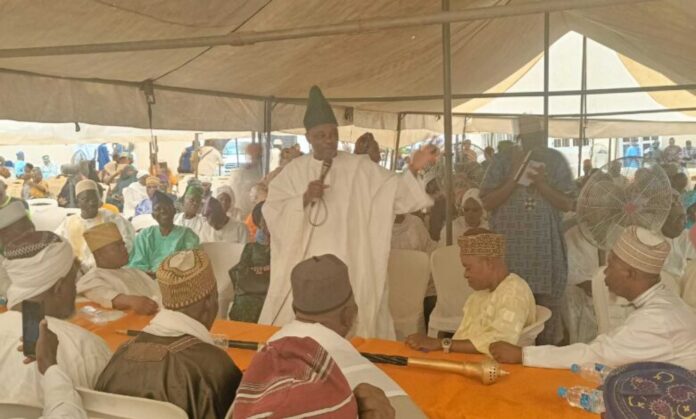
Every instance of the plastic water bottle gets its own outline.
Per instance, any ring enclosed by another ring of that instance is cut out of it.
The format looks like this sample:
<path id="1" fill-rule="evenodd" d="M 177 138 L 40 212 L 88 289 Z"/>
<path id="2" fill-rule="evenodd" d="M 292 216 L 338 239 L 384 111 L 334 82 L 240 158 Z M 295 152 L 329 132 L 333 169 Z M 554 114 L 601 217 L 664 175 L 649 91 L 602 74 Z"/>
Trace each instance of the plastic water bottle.
<path id="1" fill-rule="evenodd" d="M 613 369 L 602 364 L 596 363 L 587 363 L 582 365 L 574 364 L 570 367 L 572 372 L 580 375 L 584 379 L 591 382 L 599 385 L 603 384 L 606 377 L 610 374 Z"/>
<path id="2" fill-rule="evenodd" d="M 569 387 L 571 388 L 561 387 L 558 390 L 558 395 L 567 400 L 568 404 L 574 407 L 580 408 L 588 412 L 597 414 L 601 413 L 605 410 L 602 391 L 581 386 Z"/>

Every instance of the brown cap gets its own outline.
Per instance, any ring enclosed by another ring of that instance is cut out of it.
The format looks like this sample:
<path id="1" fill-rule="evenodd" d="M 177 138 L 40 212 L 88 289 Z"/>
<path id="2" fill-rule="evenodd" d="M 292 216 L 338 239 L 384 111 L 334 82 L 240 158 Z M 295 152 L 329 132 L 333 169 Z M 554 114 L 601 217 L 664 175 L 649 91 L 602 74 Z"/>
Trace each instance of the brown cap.
<path id="1" fill-rule="evenodd" d="M 90 251 L 95 252 L 100 249 L 113 243 L 115 243 L 123 240 L 121 233 L 115 223 L 109 222 L 97 225 L 84 232 L 83 235 Z"/>
<path id="2" fill-rule="evenodd" d="M 164 260 L 156 273 L 157 280 L 161 290 L 163 306 L 168 309 L 180 309 L 191 305 L 202 300 L 211 294 L 216 288 L 216 281 L 209 257 L 202 250 L 186 250 L 175 253 Z"/>
<path id="3" fill-rule="evenodd" d="M 503 235 L 491 233 L 483 233 L 485 234 L 466 235 L 462 235 L 458 240 L 461 255 L 491 257 L 501 257 L 505 255 L 505 251 L 506 243 Z"/>
<path id="4" fill-rule="evenodd" d="M 296 265 L 291 274 L 291 280 L 293 296 L 293 308 L 297 311 L 307 314 L 321 314 L 335 309 L 345 304 L 351 297 L 353 293 L 349 278 L 348 267 L 335 255 L 329 254 L 310 258 Z"/>

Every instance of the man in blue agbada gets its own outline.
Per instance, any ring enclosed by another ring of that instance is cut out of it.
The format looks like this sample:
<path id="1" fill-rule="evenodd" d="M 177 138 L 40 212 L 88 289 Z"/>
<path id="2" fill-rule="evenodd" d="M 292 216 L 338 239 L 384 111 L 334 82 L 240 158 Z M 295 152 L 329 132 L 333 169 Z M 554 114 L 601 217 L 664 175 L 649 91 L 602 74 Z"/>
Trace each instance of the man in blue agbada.
<path id="1" fill-rule="evenodd" d="M 560 152 L 548 148 L 548 142 L 540 118 L 522 117 L 519 121 L 520 146 L 513 147 L 501 152 L 491 164 L 482 182 L 480 195 L 485 207 L 492 214 L 490 223 L 491 229 L 507 238 L 506 258 L 509 269 L 529 282 L 537 304 L 551 309 L 552 315 L 538 339 L 539 343 L 556 344 L 562 340 L 561 301 L 566 286 L 568 269 L 566 245 L 561 227 L 562 213 L 573 209 L 573 196 L 575 192 L 575 185 L 568 163 Z M 519 184 L 516 176 L 523 164 L 527 153 L 531 153 L 528 160 L 544 164 L 535 170 L 531 170 L 529 187 Z"/>

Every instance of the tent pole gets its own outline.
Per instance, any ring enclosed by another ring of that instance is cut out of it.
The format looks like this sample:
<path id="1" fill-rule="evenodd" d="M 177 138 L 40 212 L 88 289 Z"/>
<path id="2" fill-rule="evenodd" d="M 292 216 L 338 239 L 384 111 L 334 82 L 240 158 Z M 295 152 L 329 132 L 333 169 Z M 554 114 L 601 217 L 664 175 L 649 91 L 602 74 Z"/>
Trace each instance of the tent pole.
<path id="1" fill-rule="evenodd" d="M 579 179 L 581 175 L 582 165 L 582 157 L 583 143 L 585 135 L 585 114 L 587 109 L 586 102 L 586 95 L 583 93 L 580 97 L 580 108 L 579 129 L 578 160 L 578 166 L 577 173 Z M 586 88 L 587 80 L 587 38 L 583 35 L 582 52 L 581 75 L 581 88 L 584 92 Z"/>
<path id="2" fill-rule="evenodd" d="M 405 114 L 399 113 L 397 115 L 397 127 L 395 147 L 394 152 L 392 166 L 391 171 L 397 171 L 397 166 L 401 136 L 402 124 L 402 120 Z"/>
<path id="3" fill-rule="evenodd" d="M 271 123 L 273 104 L 273 98 L 267 98 L 264 102 L 264 125 L 265 141 L 263 145 L 263 150 L 264 162 L 263 171 L 264 175 L 268 174 L 270 170 L 270 152 L 272 144 L 271 135 L 272 127 Z"/>
<path id="4" fill-rule="evenodd" d="M 544 16 L 544 96 L 543 100 L 544 108 L 544 124 L 545 140 L 548 144 L 549 130 L 549 86 L 550 48 L 550 13 L 545 11 Z"/>
<path id="5" fill-rule="evenodd" d="M 241 46 L 267 42 L 346 34 L 361 34 L 385 30 L 428 25 L 434 25 L 505 17 L 537 14 L 542 12 L 559 11 L 636 4 L 651 0 L 543 0 L 529 3 L 466 9 L 457 11 L 444 11 L 432 14 L 357 20 L 340 23 L 260 32 L 233 32 L 225 35 L 190 38 L 139 41 L 26 48 L 12 48 L 0 49 L 0 58 L 30 57 L 158 50 L 212 47 L 225 45 L 232 46 Z"/>
<path id="6" fill-rule="evenodd" d="M 443 100 L 445 147 L 445 179 L 446 201 L 446 245 L 451 245 L 453 241 L 452 222 L 452 207 L 453 200 L 452 177 L 452 99 L 451 72 L 451 32 L 449 23 L 443 23 L 442 28 L 443 66 L 443 87 L 444 89 Z M 449 11 L 450 4 L 449 0 L 442 0 L 442 11 Z"/>

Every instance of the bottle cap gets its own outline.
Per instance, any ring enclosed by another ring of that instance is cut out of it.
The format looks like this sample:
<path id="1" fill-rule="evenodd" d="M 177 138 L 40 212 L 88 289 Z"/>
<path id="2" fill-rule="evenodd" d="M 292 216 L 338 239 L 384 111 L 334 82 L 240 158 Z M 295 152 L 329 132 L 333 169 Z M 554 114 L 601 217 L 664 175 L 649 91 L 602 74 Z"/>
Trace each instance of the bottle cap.
<path id="1" fill-rule="evenodd" d="M 559 387 L 557 393 L 559 397 L 565 398 L 567 394 L 567 388 L 563 387 Z"/>
<path id="2" fill-rule="evenodd" d="M 580 370 L 581 369 L 579 364 L 572 364 L 570 370 L 574 373 L 578 373 Z"/>

